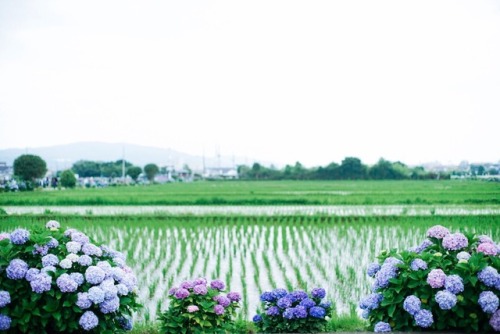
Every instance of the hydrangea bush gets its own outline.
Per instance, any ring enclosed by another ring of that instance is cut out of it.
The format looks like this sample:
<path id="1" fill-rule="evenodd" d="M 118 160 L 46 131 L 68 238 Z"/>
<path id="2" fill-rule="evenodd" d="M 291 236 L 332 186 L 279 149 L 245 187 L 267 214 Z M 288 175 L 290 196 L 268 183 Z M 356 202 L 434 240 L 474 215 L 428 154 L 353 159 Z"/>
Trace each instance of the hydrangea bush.
<path id="1" fill-rule="evenodd" d="M 370 264 L 368 268 L 368 275 L 374 278 L 372 293 L 362 300 L 359 305 L 363 312 L 363 317 L 368 319 L 375 332 L 381 332 L 417 330 L 459 330 L 481 332 L 500 331 L 500 312 L 499 307 L 500 285 L 500 276 L 498 272 L 500 268 L 500 247 L 487 236 L 480 236 L 452 233 L 445 227 L 438 225 L 427 230 L 427 237 L 421 245 L 399 253 L 395 250 L 383 251 L 378 258 L 378 262 Z"/>
<path id="2" fill-rule="evenodd" d="M 162 332 L 167 333 L 230 333 L 234 325 L 234 319 L 236 311 L 240 306 L 241 295 L 237 292 L 230 292 L 224 295 L 225 285 L 221 280 L 214 280 L 210 283 L 204 278 L 199 278 L 192 281 L 184 281 L 178 287 L 174 287 L 169 290 L 170 301 L 169 308 L 159 316 Z"/>
<path id="3" fill-rule="evenodd" d="M 296 332 L 317 332 L 324 331 L 329 317 L 333 311 L 330 302 L 323 301 L 326 295 L 324 288 L 314 288 L 310 294 L 300 290 L 289 292 L 287 290 L 278 288 L 272 291 L 265 292 L 259 297 L 263 305 L 263 310 L 254 316 L 253 320 L 256 326 L 260 331 L 267 332 L 283 333 Z"/>
<path id="4" fill-rule="evenodd" d="M 131 315 L 139 305 L 135 302 L 136 290 L 136 278 L 129 267 L 125 263 L 125 258 L 123 254 L 104 246 L 99 246 L 83 233 L 73 229 L 62 232 L 58 221 L 49 221 L 44 228 L 36 228 L 31 231 L 20 228 L 9 233 L 0 233 L 0 331 L 6 331 L 10 333 L 31 333 L 36 329 L 36 333 L 70 333 L 81 332 L 112 333 L 132 329 Z"/>

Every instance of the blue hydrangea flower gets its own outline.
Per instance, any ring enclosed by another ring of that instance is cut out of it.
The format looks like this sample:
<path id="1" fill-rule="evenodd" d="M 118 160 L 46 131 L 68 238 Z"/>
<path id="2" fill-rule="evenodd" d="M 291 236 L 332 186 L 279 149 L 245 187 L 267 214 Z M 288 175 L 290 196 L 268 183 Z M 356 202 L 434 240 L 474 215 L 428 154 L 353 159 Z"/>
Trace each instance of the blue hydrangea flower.
<path id="1" fill-rule="evenodd" d="M 43 267 L 52 266 L 56 266 L 59 262 L 59 260 L 57 256 L 53 254 L 49 254 L 42 257 L 42 265 Z"/>
<path id="2" fill-rule="evenodd" d="M 498 284 L 499 276 L 498 271 L 494 268 L 490 266 L 488 266 L 482 270 L 478 273 L 478 279 L 484 284 L 489 287 L 494 287 Z"/>
<path id="3" fill-rule="evenodd" d="M 43 268 L 39 271 L 42 273 L 47 274 L 49 272 L 54 272 L 54 273 L 56 272 L 56 268 L 53 266 L 48 266 Z"/>
<path id="4" fill-rule="evenodd" d="M 375 262 L 369 264 L 367 270 L 367 275 L 370 277 L 374 277 L 375 275 L 381 268 L 380 264 L 379 264 Z"/>
<path id="5" fill-rule="evenodd" d="M 45 273 L 42 273 L 35 275 L 33 279 L 30 282 L 31 287 L 33 292 L 40 294 L 51 290 L 52 281 L 52 277 L 48 275 Z"/>
<path id="6" fill-rule="evenodd" d="M 82 246 L 80 243 L 72 241 L 71 241 L 67 243 L 66 244 L 66 248 L 68 252 L 76 254 L 80 251 Z"/>
<path id="7" fill-rule="evenodd" d="M 119 325 L 123 330 L 127 331 L 131 331 L 133 328 L 133 323 L 131 319 L 121 316 L 117 318 L 117 321 Z"/>
<path id="8" fill-rule="evenodd" d="M 89 243 L 89 237 L 85 235 L 85 234 L 81 232 L 76 231 L 71 234 L 71 240 L 74 242 L 76 242 L 83 245 L 84 244 Z"/>
<path id="9" fill-rule="evenodd" d="M 464 286 L 462 278 L 458 275 L 448 275 L 445 280 L 445 289 L 450 292 L 456 295 L 464 291 Z"/>
<path id="10" fill-rule="evenodd" d="M 126 264 L 124 259 L 118 257 L 114 257 L 113 260 L 113 261 L 117 266 L 121 268 L 125 267 Z"/>
<path id="11" fill-rule="evenodd" d="M 328 309 L 332 306 L 332 303 L 328 301 L 329 302 L 324 302 L 320 303 L 320 305 L 319 306 L 323 308 Z"/>
<path id="12" fill-rule="evenodd" d="M 306 298 L 308 298 L 308 296 L 306 292 L 301 290 L 297 290 L 292 292 L 287 295 L 287 298 L 289 298 L 293 301 L 292 302 L 300 301 Z"/>
<path id="13" fill-rule="evenodd" d="M 100 311 L 104 314 L 108 314 L 117 311 L 120 305 L 120 300 L 116 295 L 115 297 L 110 299 L 105 299 L 100 305 L 99 303 L 100 309 Z"/>
<path id="14" fill-rule="evenodd" d="M 278 299 L 277 304 L 277 306 L 283 309 L 286 309 L 291 307 L 293 302 L 292 299 L 287 296 L 288 297 L 285 297 Z"/>
<path id="15" fill-rule="evenodd" d="M 60 223 L 54 220 L 51 220 L 47 222 L 45 226 L 46 226 L 47 229 L 54 229 L 56 230 L 60 228 Z"/>
<path id="16" fill-rule="evenodd" d="M 61 276 L 57 278 L 56 283 L 60 290 L 64 293 L 74 292 L 78 289 L 78 284 L 67 274 L 62 274 Z"/>
<path id="17" fill-rule="evenodd" d="M 91 307 L 92 305 L 92 301 L 90 300 L 87 292 L 80 292 L 77 294 L 78 298 L 76 303 L 76 307 L 77 306 L 82 309 L 87 309 Z"/>
<path id="18" fill-rule="evenodd" d="M 40 270 L 36 268 L 30 268 L 27 272 L 25 276 L 25 279 L 29 282 L 31 282 L 34 278 L 34 277 L 40 273 Z"/>
<path id="19" fill-rule="evenodd" d="M 457 253 L 457 259 L 459 260 L 463 260 L 468 261 L 470 259 L 471 255 L 470 253 L 464 251 Z"/>
<path id="20" fill-rule="evenodd" d="M 370 314 L 370 310 L 365 309 L 365 310 L 362 311 L 361 316 L 362 318 L 366 320 L 368 319 Z"/>
<path id="21" fill-rule="evenodd" d="M 403 263 L 402 261 L 394 257 L 389 257 L 385 259 L 383 264 L 386 265 L 396 266 Z"/>
<path id="22" fill-rule="evenodd" d="M 113 267 L 111 270 L 111 273 L 114 280 L 118 282 L 122 282 L 121 281 L 125 275 L 125 273 L 123 269 L 117 267 Z"/>
<path id="23" fill-rule="evenodd" d="M 51 239 L 47 242 L 46 246 L 50 249 L 56 248 L 60 245 L 59 244 L 58 240 L 52 237 L 49 238 Z"/>
<path id="24" fill-rule="evenodd" d="M 34 247 L 33 254 L 37 254 L 43 256 L 47 255 L 49 250 L 49 247 L 46 245 L 40 246 L 42 245 L 35 244 Z"/>
<path id="25" fill-rule="evenodd" d="M 92 263 L 92 258 L 90 256 L 86 255 L 83 255 L 79 257 L 78 262 L 81 266 L 90 266 Z"/>
<path id="26" fill-rule="evenodd" d="M 418 254 L 420 254 L 428 248 L 433 245 L 433 242 L 430 240 L 429 239 L 425 239 L 419 246 L 415 247 L 413 251 Z"/>
<path id="27" fill-rule="evenodd" d="M 418 312 L 417 313 L 414 318 L 417 326 L 424 328 L 429 328 L 433 323 L 434 322 L 432 313 L 429 310 L 423 309 Z"/>
<path id="28" fill-rule="evenodd" d="M 11 319 L 10 317 L 3 314 L 0 314 L 0 330 L 4 331 L 9 329 L 11 325 Z"/>
<path id="29" fill-rule="evenodd" d="M 11 260 L 6 270 L 8 279 L 12 279 L 17 280 L 24 279 L 27 272 L 29 268 L 27 263 L 24 261 L 20 259 L 13 259 L 15 260 Z"/>
<path id="30" fill-rule="evenodd" d="M 254 323 L 257 323 L 262 322 L 262 318 L 261 316 L 257 314 L 257 315 L 254 316 L 252 320 L 253 320 Z"/>
<path id="31" fill-rule="evenodd" d="M 105 293 L 101 288 L 94 286 L 95 287 L 91 287 L 88 291 L 88 297 L 94 304 L 98 304 L 102 303 L 105 299 Z"/>
<path id="32" fill-rule="evenodd" d="M 13 231 L 10 235 L 10 239 L 13 244 L 20 245 L 24 244 L 28 241 L 30 236 L 30 232 L 28 230 L 20 228 Z"/>
<path id="33" fill-rule="evenodd" d="M 84 278 L 83 274 L 75 272 L 70 274 L 70 278 L 78 284 L 79 286 L 83 284 L 84 282 Z"/>
<path id="34" fill-rule="evenodd" d="M 283 313 L 283 317 L 286 319 L 290 320 L 294 318 L 294 309 L 292 308 L 287 308 Z"/>
<path id="35" fill-rule="evenodd" d="M 97 316 L 91 311 L 86 311 L 81 317 L 79 321 L 79 325 L 85 330 L 88 331 L 98 326 L 99 322 L 99 320 Z"/>
<path id="36" fill-rule="evenodd" d="M 311 296 L 314 298 L 322 299 L 326 296 L 326 292 L 325 289 L 321 288 L 314 288 L 311 292 Z"/>
<path id="37" fill-rule="evenodd" d="M 117 288 L 114 284 L 114 280 L 110 279 L 102 282 L 99 286 L 105 293 L 105 299 L 111 299 L 116 297 L 118 293 L 118 289 Z M 225 307 L 228 305 L 222 305 Z M 228 299 L 228 303 L 229 305 L 229 301 Z"/>
<path id="38" fill-rule="evenodd" d="M 294 317 L 298 319 L 302 319 L 307 318 L 308 314 L 307 309 L 303 306 L 299 305 L 295 307 L 293 313 L 294 311 Z"/>
<path id="39" fill-rule="evenodd" d="M 410 267 L 412 271 L 424 270 L 426 270 L 428 269 L 428 265 L 427 264 L 424 260 L 420 259 L 415 259 L 411 262 Z"/>
<path id="40" fill-rule="evenodd" d="M 316 306 L 316 301 L 315 303 L 312 299 L 308 298 L 303 299 L 300 303 L 300 305 L 301 305 L 309 309 L 310 308 Z"/>
<path id="41" fill-rule="evenodd" d="M 274 298 L 271 302 L 275 300 L 277 300 L 284 297 L 288 295 L 288 291 L 284 289 L 280 288 L 276 288 L 278 289 L 274 289 L 271 293 Z"/>
<path id="42" fill-rule="evenodd" d="M 383 299 L 383 295 L 380 293 L 372 293 L 360 301 L 360 305 L 359 305 L 362 310 L 368 309 L 369 310 L 373 310 L 379 307 L 380 304 Z"/>
<path id="43" fill-rule="evenodd" d="M 499 298 L 491 291 L 484 291 L 480 294 L 478 302 L 482 309 L 484 313 L 492 314 L 496 312 L 499 306 Z"/>
<path id="44" fill-rule="evenodd" d="M 415 315 L 421 308 L 421 302 L 419 298 L 413 295 L 410 295 L 405 298 L 403 305 L 404 310 L 411 314 L 411 315 Z"/>
<path id="45" fill-rule="evenodd" d="M 394 265 L 385 263 L 386 264 L 383 264 L 380 270 L 376 273 L 375 277 L 375 281 L 373 287 L 374 291 L 380 288 L 384 288 L 388 286 L 390 282 L 388 281 L 391 279 L 396 277 L 397 275 L 398 268 Z"/>
<path id="46" fill-rule="evenodd" d="M 95 245 L 90 243 L 87 243 L 83 245 L 81 250 L 85 255 L 92 256 L 102 257 L 102 252 L 101 248 L 100 248 Z"/>
<path id="47" fill-rule="evenodd" d="M 326 310 L 322 307 L 318 306 L 314 306 L 309 309 L 309 313 L 312 317 L 317 318 L 324 318 L 326 314 Z"/>
<path id="48" fill-rule="evenodd" d="M 121 283 L 116 285 L 117 290 L 117 294 L 120 296 L 123 296 L 128 294 L 129 292 L 128 288 L 123 284 L 122 285 Z"/>
<path id="49" fill-rule="evenodd" d="M 266 312 L 267 315 L 272 316 L 279 316 L 280 314 L 280 309 L 276 306 L 271 306 Z"/>
<path id="50" fill-rule="evenodd" d="M 391 327 L 388 323 L 380 321 L 376 324 L 375 324 L 374 328 L 374 332 L 390 332 L 392 331 Z"/>
<path id="51" fill-rule="evenodd" d="M 88 283 L 95 285 L 100 284 L 105 278 L 105 272 L 100 268 L 96 266 L 91 266 L 89 267 L 88 267 L 85 273 L 85 278 Z"/>
<path id="52" fill-rule="evenodd" d="M 457 302 L 457 296 L 452 293 L 446 290 L 441 290 L 443 291 L 438 291 L 435 297 L 436 302 L 438 303 L 440 308 L 443 310 L 449 310 L 455 306 Z"/>
<path id="53" fill-rule="evenodd" d="M 129 273 L 125 275 L 121 282 L 123 284 L 127 287 L 129 291 L 133 291 L 134 289 L 137 285 L 137 278 L 132 274 Z"/>
<path id="54" fill-rule="evenodd" d="M 11 301 L 10 295 L 8 291 L 0 291 L 0 308 L 2 308 L 9 304 Z"/>

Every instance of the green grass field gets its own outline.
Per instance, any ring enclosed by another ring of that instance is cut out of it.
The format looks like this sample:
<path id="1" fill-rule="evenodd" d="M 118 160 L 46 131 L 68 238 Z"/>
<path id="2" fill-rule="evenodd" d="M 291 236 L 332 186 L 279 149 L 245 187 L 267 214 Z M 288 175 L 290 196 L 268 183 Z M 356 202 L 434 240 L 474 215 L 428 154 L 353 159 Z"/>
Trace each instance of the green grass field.
<path id="1" fill-rule="evenodd" d="M 425 205 L 429 204 L 484 205 L 500 205 L 500 184 L 478 181 L 434 180 L 432 181 L 231 181 L 178 183 L 161 185 L 143 186 L 113 187 L 97 189 L 51 190 L 16 193 L 0 193 L 0 206 L 15 205 L 23 206 L 30 205 L 198 205 L 363 205 L 381 204 L 386 205 L 409 204 Z"/>

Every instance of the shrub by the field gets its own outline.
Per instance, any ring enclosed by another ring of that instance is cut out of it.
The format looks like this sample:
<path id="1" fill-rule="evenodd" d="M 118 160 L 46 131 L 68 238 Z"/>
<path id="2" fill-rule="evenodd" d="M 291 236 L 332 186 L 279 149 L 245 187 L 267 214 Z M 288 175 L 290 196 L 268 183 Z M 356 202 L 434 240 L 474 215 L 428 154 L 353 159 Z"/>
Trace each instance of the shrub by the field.
<path id="1" fill-rule="evenodd" d="M 303 333 L 324 331 L 326 327 L 328 318 L 332 312 L 331 303 L 327 302 L 322 302 L 326 294 L 325 290 L 321 288 L 314 288 L 310 294 L 300 290 L 289 292 L 284 289 L 276 289 L 262 294 L 260 298 L 263 305 L 263 311 L 254 316 L 253 320 L 256 326 L 259 330 L 264 332 L 285 333 L 296 332 Z"/>
<path id="2" fill-rule="evenodd" d="M 500 316 L 499 303 L 500 276 L 498 272 L 500 268 L 499 247 L 487 236 L 465 235 L 461 233 L 451 233 L 444 227 L 437 225 L 427 230 L 427 238 L 420 246 L 399 253 L 395 250 L 385 251 L 378 257 L 379 261 L 370 265 L 368 269 L 368 275 L 374 278 L 372 293 L 360 302 L 360 306 L 363 311 L 363 317 L 367 318 L 375 332 L 419 330 L 459 330 L 481 332 L 500 331 Z"/>
<path id="3" fill-rule="evenodd" d="M 237 292 L 230 292 L 225 295 L 221 293 L 225 290 L 225 283 L 219 280 L 214 280 L 209 284 L 205 278 L 200 278 L 193 281 L 186 281 L 181 283 L 179 287 L 174 287 L 169 290 L 169 295 L 171 299 L 168 310 L 159 316 L 161 327 L 163 333 L 223 333 L 227 332 L 231 333 L 235 325 L 234 320 L 236 309 L 239 308 L 239 302 L 242 296 Z"/>
<path id="4" fill-rule="evenodd" d="M 0 331 L 11 333 L 71 333 L 80 332 L 111 333 L 132 328 L 131 315 L 138 306 L 135 300 L 136 279 L 130 268 L 125 263 L 124 255 L 105 246 L 97 246 L 84 234 L 73 229 L 62 232 L 57 221 L 49 221 L 44 228 L 36 228 L 31 231 L 24 229 L 17 229 L 10 233 L 0 233 Z"/>

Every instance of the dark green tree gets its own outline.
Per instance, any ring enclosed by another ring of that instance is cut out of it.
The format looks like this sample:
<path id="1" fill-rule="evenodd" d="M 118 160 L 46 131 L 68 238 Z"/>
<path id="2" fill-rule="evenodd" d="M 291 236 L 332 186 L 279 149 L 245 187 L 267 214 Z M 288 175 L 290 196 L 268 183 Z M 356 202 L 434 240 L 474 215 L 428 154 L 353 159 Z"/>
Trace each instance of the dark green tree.
<path id="1" fill-rule="evenodd" d="M 154 177 L 158 174 L 159 170 L 159 168 L 156 164 L 150 163 L 152 164 L 148 164 L 144 167 L 144 171 L 146 175 L 146 176 L 150 182 L 152 182 L 154 181 Z"/>
<path id="2" fill-rule="evenodd" d="M 34 182 L 37 178 L 41 178 L 45 176 L 47 169 L 46 163 L 41 157 L 34 155 L 26 154 L 22 155 L 15 159 L 14 164 L 14 175 L 19 177 L 23 180 L 27 182 Z"/>
<path id="3" fill-rule="evenodd" d="M 74 188 L 76 185 L 76 178 L 72 170 L 66 170 L 64 171 L 63 171 L 60 177 L 60 182 L 63 187 L 68 188 Z"/>
<path id="4" fill-rule="evenodd" d="M 142 168 L 137 166 L 130 166 L 132 167 L 128 167 L 127 171 L 127 175 L 128 175 L 135 181 L 137 181 L 137 179 L 142 172 Z"/>
<path id="5" fill-rule="evenodd" d="M 355 157 L 346 157 L 342 162 L 339 168 L 340 176 L 343 179 L 365 179 L 367 172 L 367 166 L 363 165 L 360 159 Z"/>
<path id="6" fill-rule="evenodd" d="M 80 160 L 80 161 L 75 162 L 72 167 L 73 172 L 79 176 L 80 177 L 97 177 L 101 176 L 101 168 L 100 163 L 93 161 L 84 160 Z"/>

